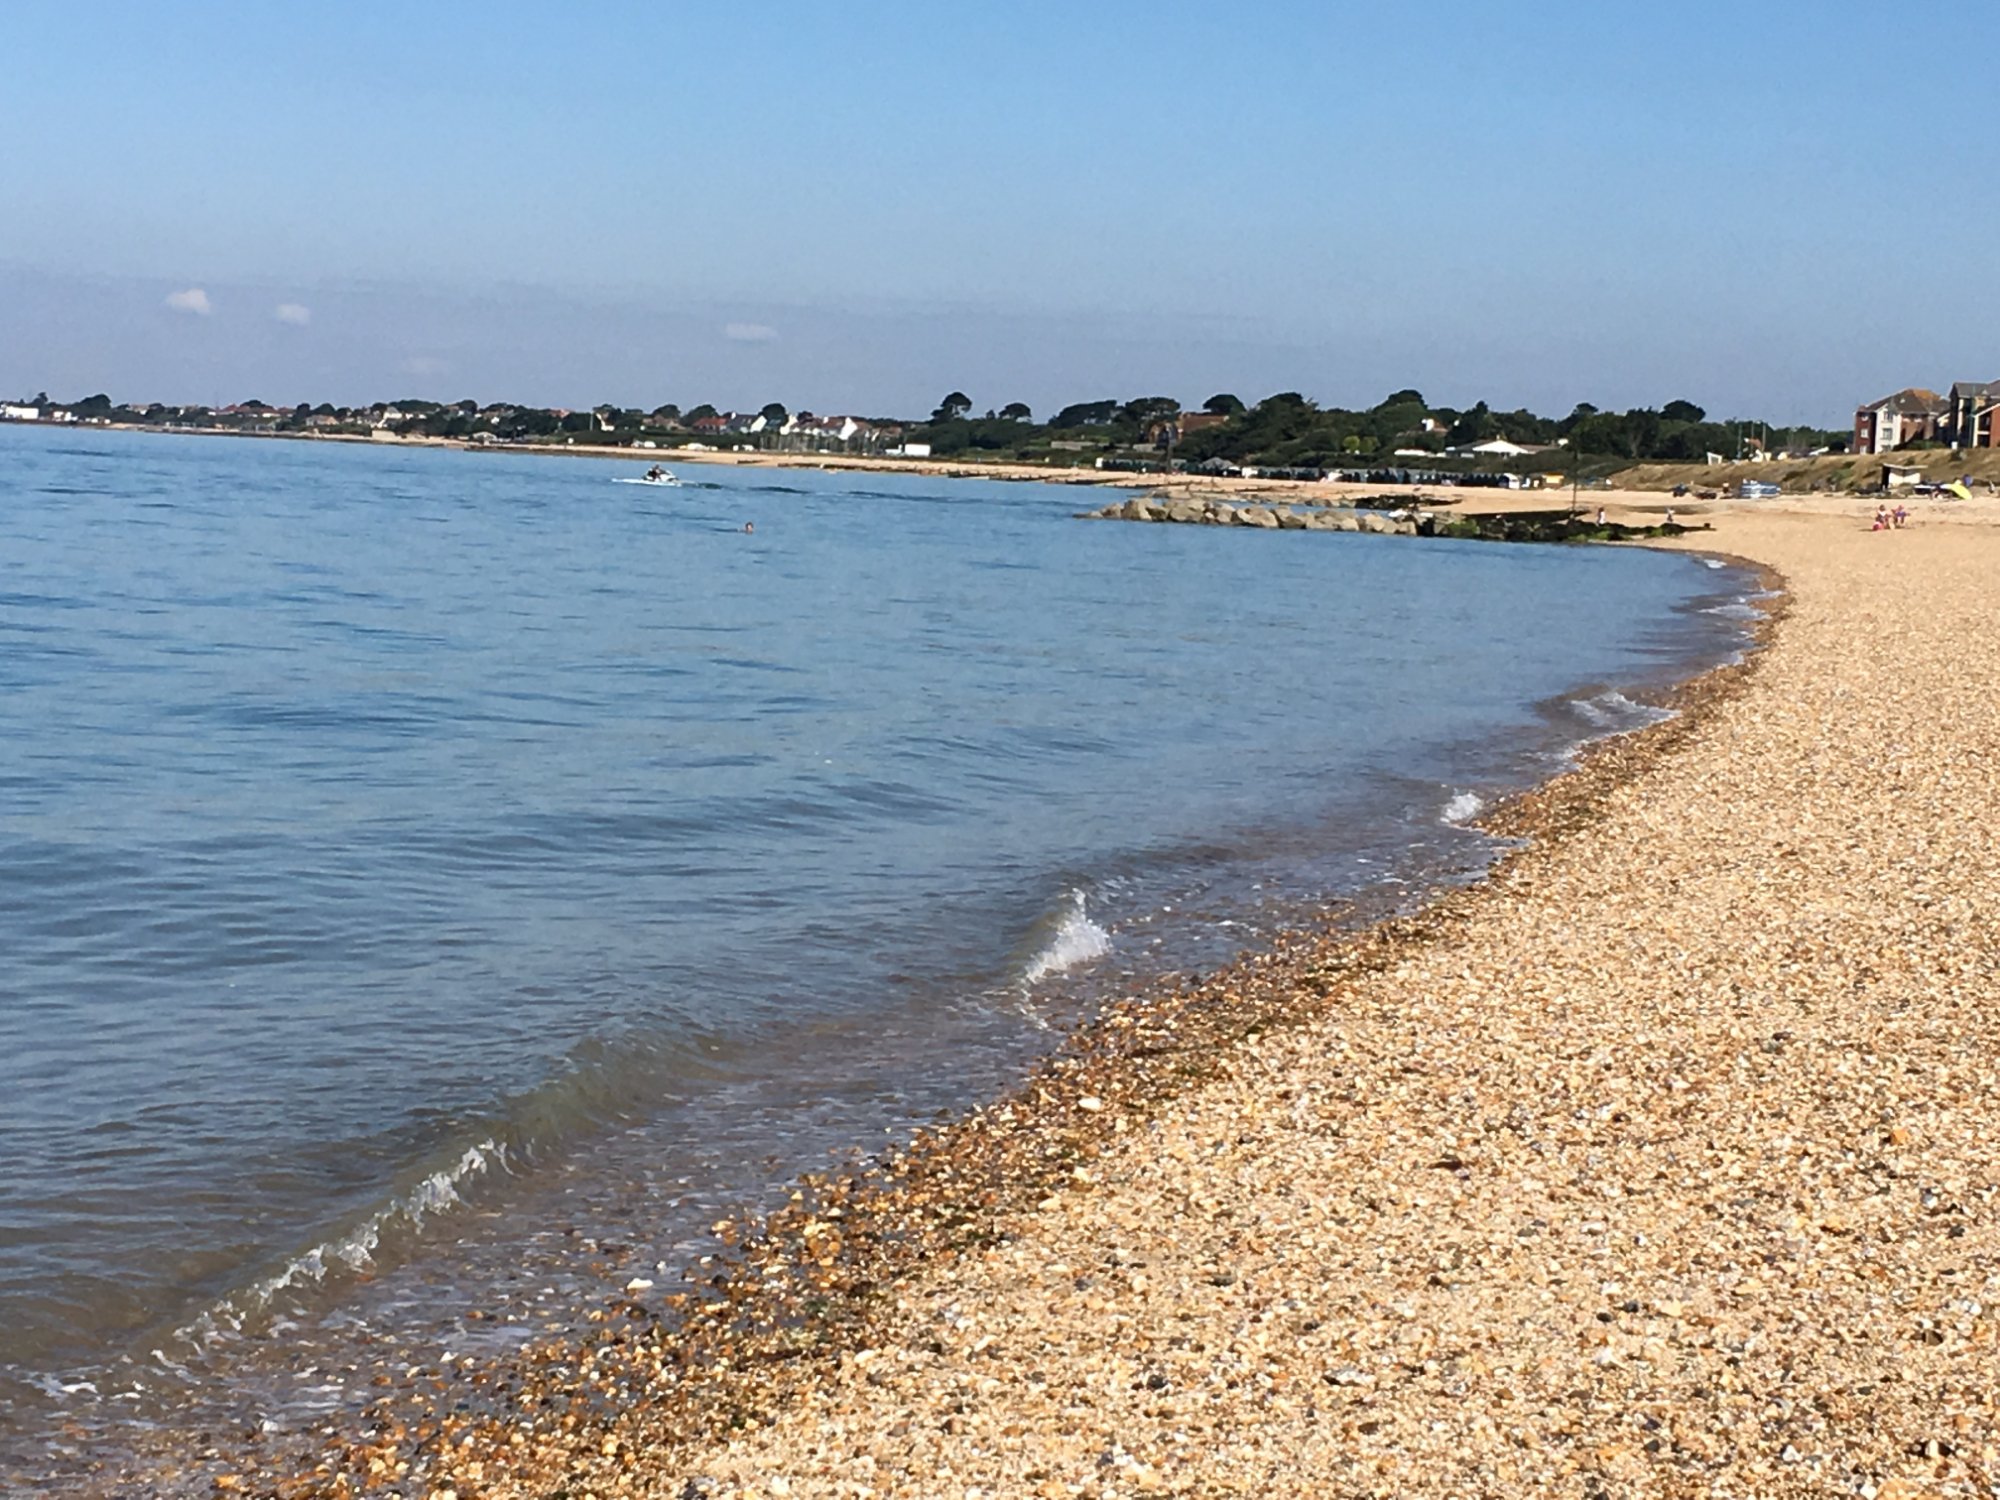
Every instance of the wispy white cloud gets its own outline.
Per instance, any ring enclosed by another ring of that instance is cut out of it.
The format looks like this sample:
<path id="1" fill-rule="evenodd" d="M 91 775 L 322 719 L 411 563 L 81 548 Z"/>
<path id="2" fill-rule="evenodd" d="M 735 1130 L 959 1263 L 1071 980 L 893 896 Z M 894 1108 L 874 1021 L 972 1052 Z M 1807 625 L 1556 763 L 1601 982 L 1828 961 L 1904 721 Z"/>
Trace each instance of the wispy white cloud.
<path id="1" fill-rule="evenodd" d="M 165 306 L 175 311 L 205 316 L 214 311 L 206 290 L 196 287 L 170 293 L 164 300 Z"/>
<path id="2" fill-rule="evenodd" d="M 775 341 L 779 336 L 777 330 L 767 325 L 751 323 L 733 322 L 726 325 L 723 331 L 726 339 L 741 342 L 762 342 Z"/>
<path id="3" fill-rule="evenodd" d="M 289 302 L 279 304 L 274 310 L 273 316 L 279 322 L 296 326 L 305 326 L 309 324 L 312 316 L 309 308 L 303 304 Z"/>

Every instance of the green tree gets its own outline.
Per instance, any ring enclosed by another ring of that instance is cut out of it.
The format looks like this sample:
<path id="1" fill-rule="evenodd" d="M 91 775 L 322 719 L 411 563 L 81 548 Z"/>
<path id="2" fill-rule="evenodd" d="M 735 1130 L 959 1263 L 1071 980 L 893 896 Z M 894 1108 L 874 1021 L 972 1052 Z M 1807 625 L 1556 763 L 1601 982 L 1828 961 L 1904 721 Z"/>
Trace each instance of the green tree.
<path id="1" fill-rule="evenodd" d="M 1429 410 L 1421 391 L 1406 388 L 1392 393 L 1374 409 L 1380 411 L 1387 408 L 1414 406 Z"/>
<path id="2" fill-rule="evenodd" d="M 1624 422 L 1624 455 L 1636 460 L 1656 456 L 1661 442 L 1663 426 L 1661 413 L 1651 408 L 1636 408 L 1626 412 Z"/>
<path id="3" fill-rule="evenodd" d="M 1032 420 L 1032 409 L 1026 404 L 1015 400 L 1000 409 L 999 416 L 1003 419 L 1015 422 L 1027 422 Z"/>
<path id="4" fill-rule="evenodd" d="M 1599 409 L 1593 404 L 1586 401 L 1577 403 L 1568 417 L 1557 424 L 1559 432 L 1566 434 L 1599 415 Z"/>
<path id="5" fill-rule="evenodd" d="M 961 391 L 953 391 L 944 398 L 932 415 L 931 421 L 939 423 L 963 418 L 971 409 L 972 405 L 970 398 Z"/>
<path id="6" fill-rule="evenodd" d="M 769 423 L 781 425 L 788 419 L 789 413 L 783 404 L 774 401 L 765 405 L 761 410 L 760 415 Z"/>
<path id="7" fill-rule="evenodd" d="M 1500 425 L 1491 412 L 1486 401 L 1476 402 L 1474 407 L 1460 415 L 1451 425 L 1447 434 L 1447 443 L 1452 446 L 1463 446 L 1486 442 L 1500 435 Z"/>
<path id="8" fill-rule="evenodd" d="M 1207 413 L 1216 415 L 1231 416 L 1242 413 L 1246 409 L 1243 401 L 1233 394 L 1219 393 L 1210 397 L 1203 403 L 1202 410 Z"/>
<path id="9" fill-rule="evenodd" d="M 1706 414 L 1703 408 L 1687 400 L 1679 399 L 1669 402 L 1662 408 L 1660 414 L 1663 420 L 1670 422 L 1701 423 Z"/>
<path id="10" fill-rule="evenodd" d="M 1106 400 L 1073 404 L 1062 409 L 1052 418 L 1049 425 L 1053 428 L 1069 428 L 1104 425 L 1114 420 L 1120 404 L 1114 400 Z"/>
<path id="11" fill-rule="evenodd" d="M 1120 420 L 1130 426 L 1137 433 L 1142 433 L 1153 424 L 1171 419 L 1180 413 L 1179 403 L 1172 398 L 1161 396 L 1136 398 L 1124 404 L 1118 414 Z"/>
<path id="12" fill-rule="evenodd" d="M 690 423 L 715 417 L 719 414 L 712 404 L 702 403 L 687 412 L 685 420 Z"/>

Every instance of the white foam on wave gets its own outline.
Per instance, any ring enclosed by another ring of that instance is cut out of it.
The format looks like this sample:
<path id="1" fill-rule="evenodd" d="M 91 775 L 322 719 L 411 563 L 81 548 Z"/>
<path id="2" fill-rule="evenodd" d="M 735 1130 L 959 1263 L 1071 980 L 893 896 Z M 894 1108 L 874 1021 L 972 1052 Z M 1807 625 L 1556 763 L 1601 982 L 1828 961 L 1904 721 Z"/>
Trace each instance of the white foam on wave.
<path id="1" fill-rule="evenodd" d="M 1578 716 L 1594 727 L 1609 732 L 1622 732 L 1661 722 L 1674 716 L 1672 711 L 1637 703 L 1613 688 L 1592 697 L 1572 700 L 1571 707 Z"/>
<path id="2" fill-rule="evenodd" d="M 342 1235 L 315 1245 L 269 1276 L 225 1298 L 176 1332 L 175 1339 L 201 1347 L 238 1333 L 287 1289 L 320 1284 L 339 1271 L 362 1275 L 372 1268 L 385 1231 L 400 1226 L 419 1230 L 426 1218 L 442 1213 L 463 1202 L 461 1187 L 497 1166 L 506 1166 L 507 1147 L 490 1137 L 466 1149 L 454 1164 L 430 1173 Z"/>
<path id="3" fill-rule="evenodd" d="M 1754 605 L 1746 602 L 1733 602 L 1705 608 L 1701 613 L 1724 618 L 1742 620 L 1754 620 L 1763 618 L 1763 612 Z"/>
<path id="4" fill-rule="evenodd" d="M 1457 825 L 1465 823 L 1476 817 L 1486 806 L 1485 800 L 1477 794 L 1467 791 L 1459 791 L 1448 800 L 1441 813 L 1442 821 L 1448 824 Z"/>
<path id="5" fill-rule="evenodd" d="M 1064 972 L 1103 957 L 1112 950 L 1110 934 L 1087 916 L 1085 892 L 1074 890 L 1069 893 L 1069 906 L 1057 923 L 1049 940 L 1029 962 L 1023 973 L 1023 985 L 1031 986 L 1054 974 Z"/>
<path id="6" fill-rule="evenodd" d="M 1727 566 L 1722 560 L 1713 558 L 1705 558 L 1701 560 L 1705 566 L 1712 570 L 1721 570 Z"/>

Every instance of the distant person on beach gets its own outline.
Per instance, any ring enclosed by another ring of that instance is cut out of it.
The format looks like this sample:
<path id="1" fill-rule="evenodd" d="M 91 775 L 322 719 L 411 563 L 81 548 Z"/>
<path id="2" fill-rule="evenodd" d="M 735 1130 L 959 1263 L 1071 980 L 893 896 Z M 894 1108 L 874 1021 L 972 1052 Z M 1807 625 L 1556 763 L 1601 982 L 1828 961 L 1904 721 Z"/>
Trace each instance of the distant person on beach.
<path id="1" fill-rule="evenodd" d="M 1596 525 L 1601 528 L 1607 524 L 1606 519 L 1606 511 L 1604 507 L 1600 506 L 1596 513 Z"/>
<path id="2" fill-rule="evenodd" d="M 1899 502 L 1897 506 L 1892 513 L 1892 520 L 1895 528 L 1900 529 L 1904 526 L 1909 514 L 1907 508 Z"/>
<path id="3" fill-rule="evenodd" d="M 1666 509 L 1664 520 L 1664 525 L 1669 527 L 1676 525 L 1674 509 L 1670 507 Z"/>
<path id="4" fill-rule="evenodd" d="M 1890 519 L 1886 507 L 1878 505 L 1871 528 L 1874 532 L 1889 529 Z"/>

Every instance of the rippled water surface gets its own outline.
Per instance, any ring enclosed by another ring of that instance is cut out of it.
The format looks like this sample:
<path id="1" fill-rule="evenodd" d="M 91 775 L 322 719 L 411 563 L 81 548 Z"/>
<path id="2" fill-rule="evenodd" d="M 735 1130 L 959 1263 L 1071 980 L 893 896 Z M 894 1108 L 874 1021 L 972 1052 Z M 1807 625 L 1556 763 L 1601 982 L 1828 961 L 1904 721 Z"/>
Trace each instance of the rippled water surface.
<path id="1" fill-rule="evenodd" d="M 1386 891 L 1417 868 L 1475 868 L 1480 841 L 1457 827 L 1483 796 L 1534 779 L 1581 737 L 1636 722 L 1632 694 L 1733 650 L 1741 581 L 1688 559 L 1632 552 L 1075 522 L 1086 495 L 1049 486 L 687 466 L 677 491 L 610 484 L 628 465 L 537 457 L 24 429 L 0 427 L 0 1453 L 32 1451 L 47 1424 L 225 1344 L 346 1306 L 433 1267 L 518 1257 L 549 1224 L 537 1194 L 603 1204 L 687 1200 L 991 1087 L 1099 984 L 1226 956 L 1292 903 Z"/>

